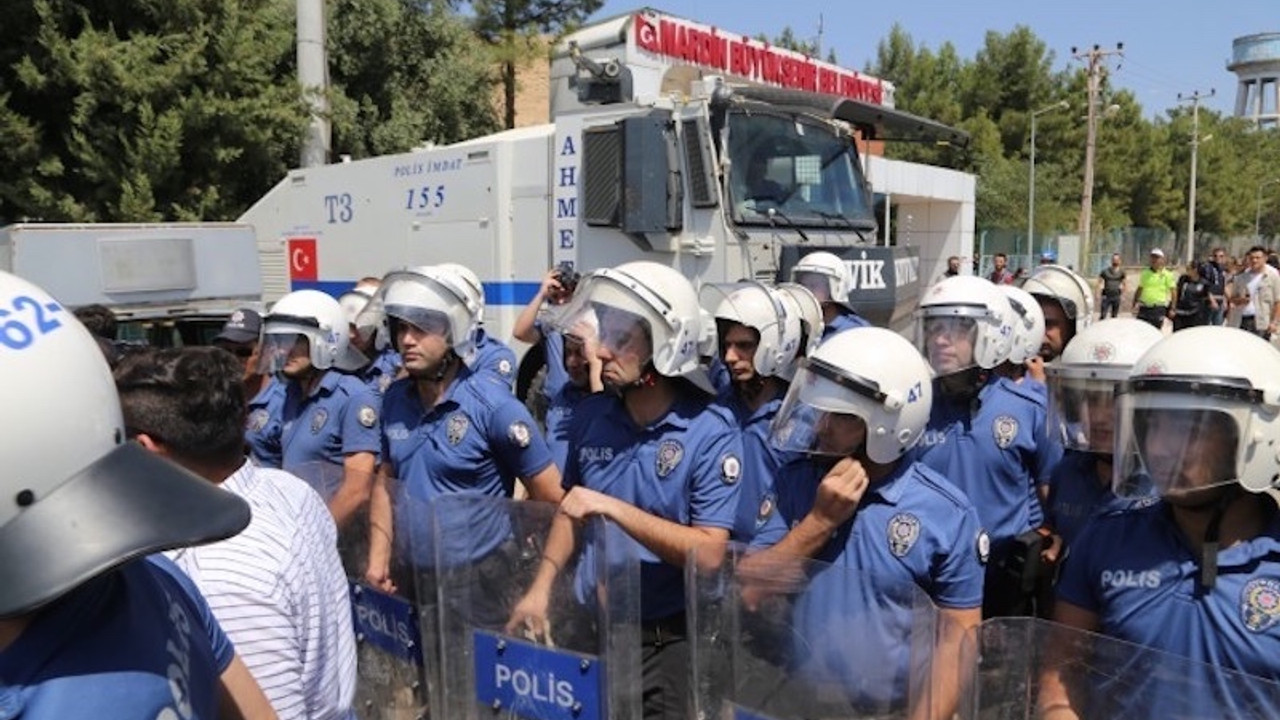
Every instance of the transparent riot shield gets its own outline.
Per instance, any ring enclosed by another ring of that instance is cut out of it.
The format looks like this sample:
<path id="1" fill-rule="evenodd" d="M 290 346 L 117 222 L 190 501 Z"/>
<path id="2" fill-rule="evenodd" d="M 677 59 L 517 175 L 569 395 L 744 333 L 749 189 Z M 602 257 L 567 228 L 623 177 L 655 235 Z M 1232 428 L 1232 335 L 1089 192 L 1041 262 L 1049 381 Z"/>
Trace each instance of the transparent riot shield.
<path id="1" fill-rule="evenodd" d="M 640 657 L 639 612 L 639 562 L 631 541 L 617 527 L 598 519 L 576 527 L 551 504 L 458 493 L 431 502 L 427 522 L 411 522 L 411 555 L 414 559 L 420 613 L 430 646 L 440 649 L 435 673 L 429 673 L 431 716 L 459 720 L 518 718 L 525 720 L 595 720 L 639 718 Z"/>
<path id="2" fill-rule="evenodd" d="M 413 601 L 411 583 L 398 585 L 375 587 L 366 576 L 370 547 L 370 520 L 368 504 L 358 502 L 353 512 L 347 512 L 338 528 L 338 552 L 348 578 L 357 653 L 357 685 L 353 708 L 359 720 L 414 720 L 425 716 L 426 699 L 424 670 L 427 659 L 422 646 L 419 617 Z M 342 465 L 314 463 L 288 469 L 317 491 L 332 511 L 336 509 L 334 499 L 345 482 L 355 489 L 371 489 L 380 479 L 346 471 Z M 387 493 L 395 493 L 399 485 L 394 479 L 384 479 Z"/>
<path id="3" fill-rule="evenodd" d="M 373 474 L 348 470 L 342 464 L 322 463 L 309 463 L 284 469 L 301 478 L 317 492 L 333 512 L 337 523 L 339 553 L 348 576 L 358 581 L 363 580 L 369 553 L 369 537 L 370 527 L 367 503 L 347 499 L 351 496 L 359 496 L 367 493 L 376 480 L 376 470 Z M 349 488 L 347 494 L 340 495 L 345 485 Z"/>
<path id="4" fill-rule="evenodd" d="M 1093 720 L 1119 720 L 1123 718 L 1162 718 L 1258 720 L 1280 718 L 1280 684 L 1145 647 L 1038 619 L 1026 618 L 999 618 L 986 621 L 966 637 L 964 653 L 972 662 L 959 717 L 976 720 L 1027 720 L 1045 717 L 1075 717 Z"/>
<path id="5" fill-rule="evenodd" d="M 887 584 L 883 578 L 862 575 L 841 567 L 806 559 L 768 553 L 749 554 L 737 547 L 704 547 L 696 549 L 689 566 L 695 716 L 720 720 L 787 720 L 840 718 L 949 718 L 958 699 L 963 631 L 945 632 L 944 621 L 926 595 L 912 583 Z"/>

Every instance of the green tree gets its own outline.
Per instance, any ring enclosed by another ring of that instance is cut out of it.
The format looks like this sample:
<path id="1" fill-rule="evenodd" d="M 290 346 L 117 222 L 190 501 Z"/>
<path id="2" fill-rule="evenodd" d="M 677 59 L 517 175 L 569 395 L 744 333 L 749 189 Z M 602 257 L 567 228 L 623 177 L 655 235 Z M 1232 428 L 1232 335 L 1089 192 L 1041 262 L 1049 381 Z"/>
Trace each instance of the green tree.
<path id="1" fill-rule="evenodd" d="M 476 0 L 470 4 L 474 15 L 474 30 L 490 47 L 499 64 L 504 96 L 504 122 L 507 129 L 515 126 L 516 113 L 517 71 L 519 66 L 540 55 L 544 36 L 548 35 L 555 39 L 572 30 L 603 5 L 603 0 Z"/>
<path id="2" fill-rule="evenodd" d="M 329 58 L 334 152 L 359 158 L 406 151 L 426 141 L 445 144 L 495 132 L 499 127 L 491 98 L 495 80 L 489 56 L 480 48 L 465 21 L 442 5 L 401 0 L 334 0 L 330 6 Z"/>
<path id="3" fill-rule="evenodd" d="M 0 218 L 84 221 L 229 218 L 277 181 L 287 169 L 282 159 L 294 155 L 306 117 L 295 85 L 278 82 L 280 68 L 293 60 L 291 14 L 271 0 L 175 0 L 165 3 L 36 0 L 30 4 L 12 4 L 0 31 L 0 143 L 13 151 L 0 178 Z"/>

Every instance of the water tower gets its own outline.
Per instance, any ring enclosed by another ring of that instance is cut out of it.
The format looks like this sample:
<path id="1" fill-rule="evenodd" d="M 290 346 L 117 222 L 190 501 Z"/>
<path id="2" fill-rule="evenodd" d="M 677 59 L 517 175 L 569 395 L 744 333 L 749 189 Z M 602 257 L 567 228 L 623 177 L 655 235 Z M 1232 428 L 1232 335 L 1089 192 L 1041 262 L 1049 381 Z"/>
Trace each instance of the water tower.
<path id="1" fill-rule="evenodd" d="M 1251 120 L 1259 127 L 1280 127 L 1280 33 L 1271 32 L 1242 36 L 1234 40 L 1232 59 L 1227 69 L 1238 75 L 1238 87 L 1236 99 L 1235 116 Z"/>

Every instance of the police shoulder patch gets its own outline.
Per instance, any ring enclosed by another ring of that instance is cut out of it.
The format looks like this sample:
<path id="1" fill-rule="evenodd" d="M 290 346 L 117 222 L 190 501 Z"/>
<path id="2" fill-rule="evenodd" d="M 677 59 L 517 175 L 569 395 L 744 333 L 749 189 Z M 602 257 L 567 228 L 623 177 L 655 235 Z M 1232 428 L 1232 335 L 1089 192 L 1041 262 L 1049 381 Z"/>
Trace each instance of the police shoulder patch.
<path id="1" fill-rule="evenodd" d="M 500 360 L 497 366 L 497 369 L 500 375 L 504 377 L 510 377 L 513 369 L 510 361 L 504 358 L 505 359 Z"/>
<path id="2" fill-rule="evenodd" d="M 721 478 L 724 483 L 728 485 L 735 484 L 739 479 L 741 475 L 741 463 L 738 457 L 733 454 L 727 454 L 721 458 Z"/>
<path id="3" fill-rule="evenodd" d="M 661 478 L 667 477 L 681 461 L 683 457 L 684 449 L 679 441 L 669 439 L 662 441 L 658 448 L 656 458 L 656 467 L 657 475 Z"/>
<path id="4" fill-rule="evenodd" d="M 994 420 L 993 425 L 993 435 L 998 448 L 1005 449 L 1012 445 L 1018 433 L 1019 425 L 1016 419 L 1009 415 L 1001 415 Z"/>
<path id="5" fill-rule="evenodd" d="M 359 408 L 357 417 L 360 424 L 366 428 L 372 428 L 377 424 L 378 418 L 378 412 L 371 406 L 366 405 Z"/>
<path id="6" fill-rule="evenodd" d="M 775 510 L 775 499 L 772 493 L 766 493 L 762 499 L 759 508 L 756 523 L 758 529 L 765 523 Z"/>
<path id="7" fill-rule="evenodd" d="M 324 408 L 319 408 L 313 413 L 310 426 L 310 429 L 313 434 L 318 434 L 325 424 L 327 420 L 328 414 Z"/>
<path id="8" fill-rule="evenodd" d="M 919 537 L 921 526 L 919 519 L 913 514 L 907 513 L 898 513 L 890 519 L 887 530 L 888 541 L 892 554 L 898 557 L 903 557 L 908 553 Z"/>
<path id="9" fill-rule="evenodd" d="M 1260 633 L 1270 629 L 1280 622 L 1280 580 L 1268 577 L 1251 579 L 1241 591 L 1240 600 L 1241 619 L 1247 629 L 1255 633 Z"/>
<path id="10" fill-rule="evenodd" d="M 527 448 L 531 442 L 531 432 L 529 426 L 520 420 L 511 424 L 508 429 L 508 436 L 512 443 L 520 448 Z"/>
<path id="11" fill-rule="evenodd" d="M 267 410 L 259 408 L 253 411 L 250 415 L 246 424 L 249 430 L 255 432 L 261 431 L 267 424 L 269 417 Z"/>
<path id="12" fill-rule="evenodd" d="M 980 530 L 976 539 L 975 546 L 975 550 L 979 561 L 983 566 L 988 563 L 990 556 L 990 538 L 985 530 Z"/>

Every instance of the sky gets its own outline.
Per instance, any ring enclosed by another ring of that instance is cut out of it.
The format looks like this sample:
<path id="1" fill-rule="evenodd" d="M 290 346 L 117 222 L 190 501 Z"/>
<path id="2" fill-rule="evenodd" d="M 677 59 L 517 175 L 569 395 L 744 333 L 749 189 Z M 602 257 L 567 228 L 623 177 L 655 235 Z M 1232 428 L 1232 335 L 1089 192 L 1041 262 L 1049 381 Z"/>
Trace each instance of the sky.
<path id="1" fill-rule="evenodd" d="M 875 56 L 877 46 L 897 21 L 919 46 L 935 50 L 951 41 L 961 58 L 972 60 L 990 29 L 1005 34 L 1018 25 L 1027 25 L 1054 55 L 1054 69 L 1083 66 L 1072 58 L 1071 47 L 1086 49 L 1096 44 L 1107 50 L 1122 42 L 1125 56 L 1111 59 L 1114 83 L 1133 92 L 1149 118 L 1178 105 L 1178 95 L 1217 90 L 1203 105 L 1228 115 L 1235 110 L 1236 76 L 1226 69 L 1235 37 L 1264 32 L 1280 32 L 1280 0 L 1066 0 L 970 0 L 966 2 L 930 0 L 893 0 L 886 2 L 791 0 L 770 3 L 753 0 L 685 0 L 649 3 L 655 9 L 739 34 L 775 36 L 789 25 L 799 38 L 817 38 L 821 17 L 823 53 L 832 47 L 841 66 L 861 71 Z M 595 19 L 631 12 L 644 4 L 607 0 Z"/>

